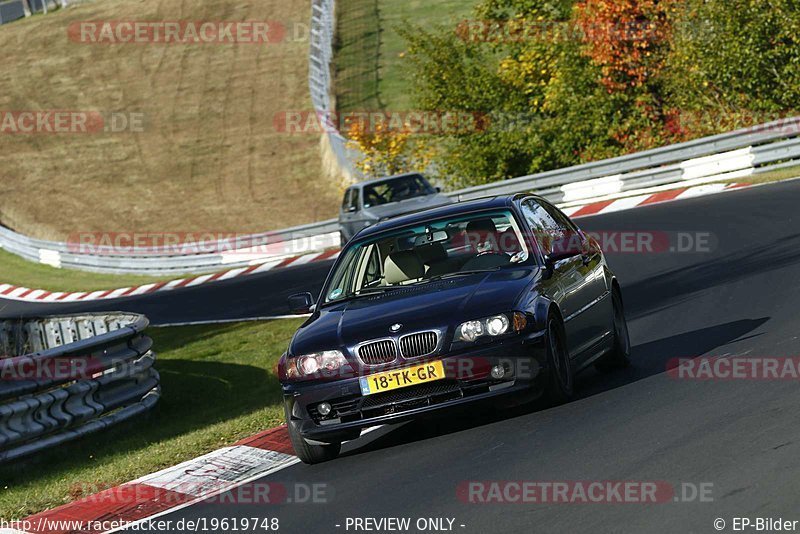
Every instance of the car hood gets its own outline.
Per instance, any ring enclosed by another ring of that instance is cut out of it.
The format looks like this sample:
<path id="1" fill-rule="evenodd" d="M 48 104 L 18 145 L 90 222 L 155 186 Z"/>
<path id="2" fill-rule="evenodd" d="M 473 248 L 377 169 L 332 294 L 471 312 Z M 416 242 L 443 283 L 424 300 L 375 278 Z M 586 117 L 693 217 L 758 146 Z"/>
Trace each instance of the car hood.
<path id="1" fill-rule="evenodd" d="M 454 201 L 446 196 L 439 194 L 432 194 L 423 196 L 410 198 L 405 200 L 365 208 L 365 212 L 377 218 L 391 217 L 402 214 L 418 210 L 436 207 L 452 203 Z"/>
<path id="2" fill-rule="evenodd" d="M 320 309 L 299 329 L 292 341 L 289 352 L 294 356 L 313 352 L 337 348 L 345 351 L 359 342 L 391 336 L 389 326 L 400 323 L 402 327 L 397 335 L 434 328 L 453 329 L 463 321 L 485 317 L 496 313 L 513 311 L 523 294 L 528 291 L 538 273 L 536 268 L 522 267 L 486 273 L 480 273 L 412 286 L 387 293 L 348 301 Z"/>

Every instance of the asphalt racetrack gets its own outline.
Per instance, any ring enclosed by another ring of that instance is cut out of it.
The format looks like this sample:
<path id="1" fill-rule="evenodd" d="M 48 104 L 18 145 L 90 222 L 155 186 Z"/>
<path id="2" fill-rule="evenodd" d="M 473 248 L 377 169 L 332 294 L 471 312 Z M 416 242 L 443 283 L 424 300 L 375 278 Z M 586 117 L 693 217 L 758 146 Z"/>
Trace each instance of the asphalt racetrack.
<path id="1" fill-rule="evenodd" d="M 254 517 L 278 517 L 281 532 L 346 532 L 347 517 L 452 518 L 454 532 L 715 532 L 714 521 L 722 518 L 731 532 L 733 517 L 800 519 L 796 506 L 800 485 L 800 392 L 797 381 L 732 380 L 726 381 L 678 380 L 664 372 L 672 358 L 702 356 L 791 357 L 800 354 L 800 182 L 794 181 L 662 204 L 578 220 L 583 229 L 608 233 L 617 231 L 654 232 L 661 236 L 700 236 L 702 250 L 678 251 L 606 253 L 621 282 L 633 347 L 633 367 L 606 375 L 589 370 L 578 377 L 578 399 L 557 408 L 516 409 L 502 414 L 485 406 L 441 418 L 385 427 L 346 445 L 341 459 L 314 466 L 296 464 L 267 477 L 286 486 L 324 484 L 329 498 L 327 503 L 266 505 L 199 504 L 172 512 L 162 519 Z M 286 314 L 285 296 L 301 290 L 318 291 L 329 264 L 310 265 L 155 295 L 97 303 L 34 305 L 2 300 L 3 316 L 119 309 L 145 313 L 157 324 Z M 477 504 L 460 500 L 457 489 L 470 481 L 664 481 L 676 488 L 676 499 L 656 504 Z M 682 495 L 683 488 L 711 488 L 705 499 Z"/>

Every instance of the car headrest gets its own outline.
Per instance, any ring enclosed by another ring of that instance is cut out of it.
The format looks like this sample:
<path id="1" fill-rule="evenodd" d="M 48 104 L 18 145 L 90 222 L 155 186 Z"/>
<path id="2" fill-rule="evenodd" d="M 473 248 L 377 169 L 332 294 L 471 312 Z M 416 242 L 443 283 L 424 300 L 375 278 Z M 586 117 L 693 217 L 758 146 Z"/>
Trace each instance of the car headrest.
<path id="1" fill-rule="evenodd" d="M 422 262 L 426 265 L 430 265 L 439 261 L 447 259 L 447 253 L 442 243 L 433 243 L 420 246 L 415 249 Z"/>
<path id="2" fill-rule="evenodd" d="M 513 228 L 509 228 L 498 235 L 498 245 L 501 252 L 512 254 L 521 251 L 521 245 L 517 235 Z"/>
<path id="3" fill-rule="evenodd" d="M 490 217 L 485 219 L 479 219 L 471 221 L 467 224 L 466 229 L 466 233 L 496 233 L 497 229 L 494 222 Z"/>
<path id="4" fill-rule="evenodd" d="M 385 261 L 384 268 L 384 276 L 386 284 L 395 284 L 423 277 L 425 271 L 423 263 L 417 254 L 411 250 L 393 252 L 388 255 Z"/>

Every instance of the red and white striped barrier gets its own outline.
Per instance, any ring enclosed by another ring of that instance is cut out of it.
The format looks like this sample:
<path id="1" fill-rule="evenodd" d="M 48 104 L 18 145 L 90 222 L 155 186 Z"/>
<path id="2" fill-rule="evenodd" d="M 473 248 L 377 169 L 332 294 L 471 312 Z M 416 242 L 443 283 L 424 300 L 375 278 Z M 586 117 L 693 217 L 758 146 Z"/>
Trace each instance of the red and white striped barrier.
<path id="1" fill-rule="evenodd" d="M 279 260 L 208 274 L 165 282 L 152 283 L 140 286 L 90 292 L 52 292 L 42 289 L 33 289 L 0 283 L 0 298 L 32 302 L 68 302 L 102 300 L 130 297 L 195 286 L 309 263 L 334 259 L 339 255 L 340 249 L 332 249 L 322 252 L 316 252 Z M 571 217 L 576 218 L 625 210 L 658 203 L 712 194 L 749 187 L 747 183 L 726 184 L 716 183 L 658 191 L 640 195 L 602 200 L 582 205 L 562 207 L 563 211 Z"/>

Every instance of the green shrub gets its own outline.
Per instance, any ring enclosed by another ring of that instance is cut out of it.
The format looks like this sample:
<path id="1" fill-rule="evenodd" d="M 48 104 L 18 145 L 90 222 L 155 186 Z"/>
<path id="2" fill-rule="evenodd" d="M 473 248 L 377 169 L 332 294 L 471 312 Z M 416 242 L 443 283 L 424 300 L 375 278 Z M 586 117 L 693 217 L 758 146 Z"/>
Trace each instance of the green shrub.
<path id="1" fill-rule="evenodd" d="M 436 168 L 452 186 L 478 184 L 651 148 L 744 125 L 769 120 L 773 115 L 791 113 L 800 95 L 800 22 L 792 0 L 757 1 L 749 0 L 581 0 L 485 0 L 474 9 L 474 20 L 432 30 L 409 26 L 401 32 L 406 41 L 416 104 L 421 110 L 472 112 L 489 116 L 488 128 L 429 139 L 437 149 Z"/>

